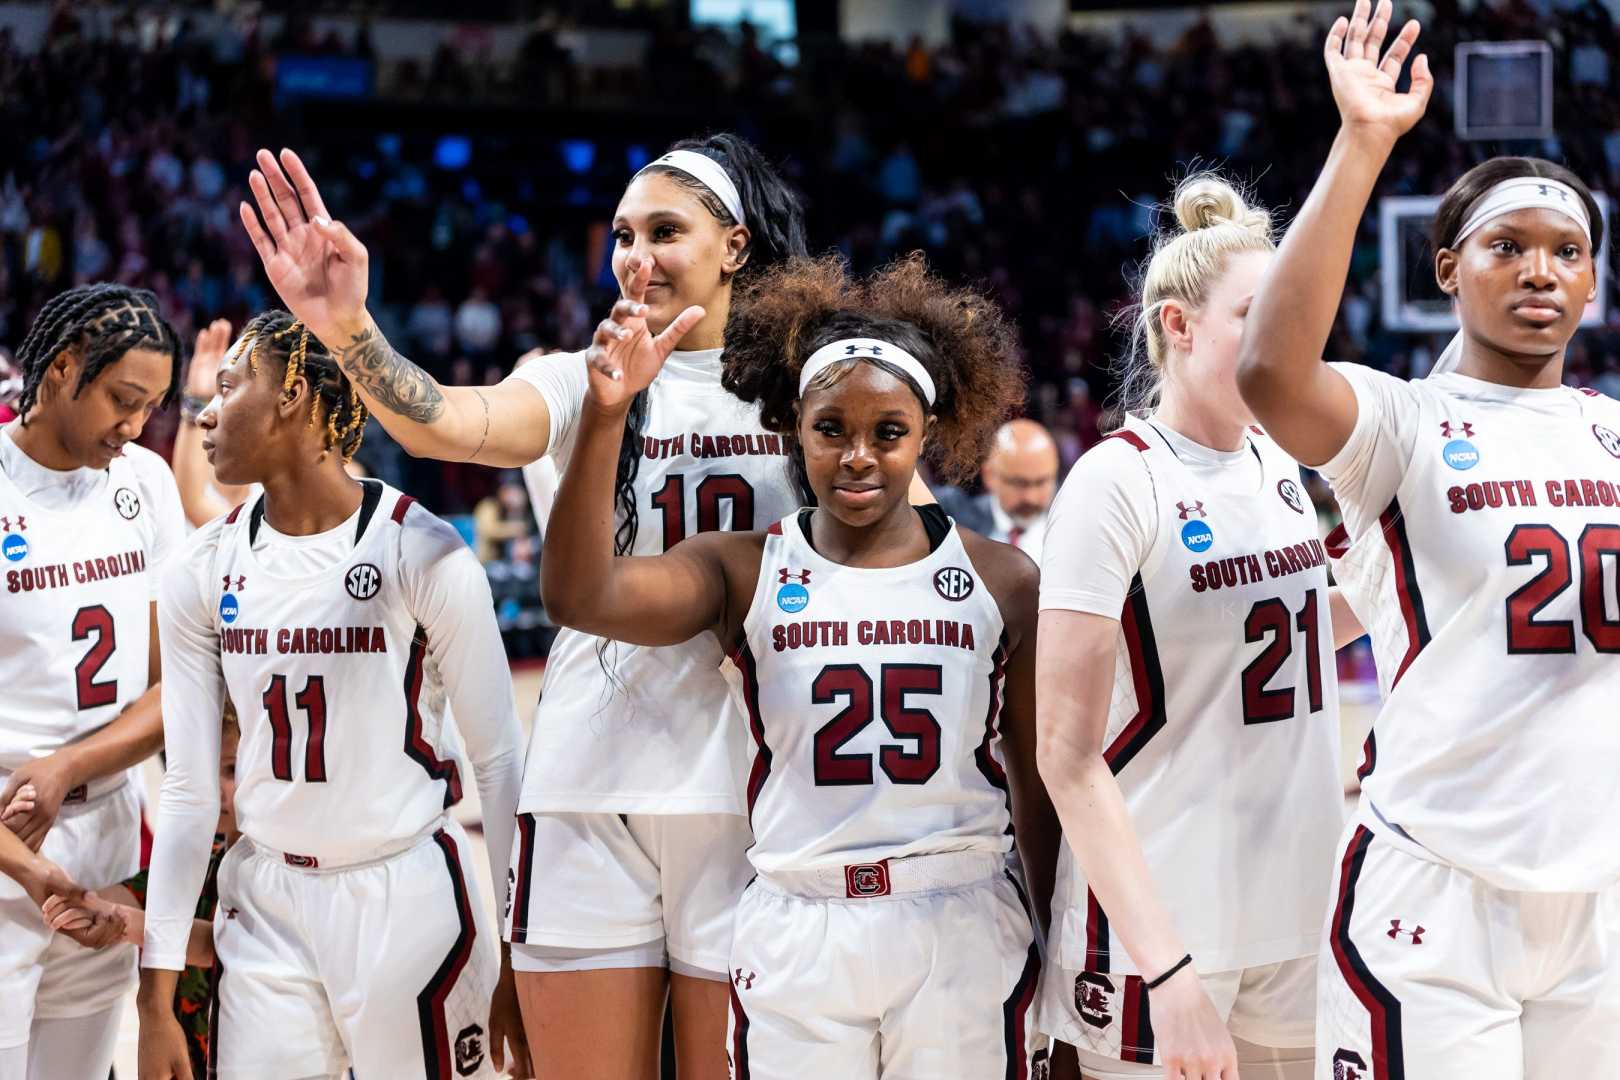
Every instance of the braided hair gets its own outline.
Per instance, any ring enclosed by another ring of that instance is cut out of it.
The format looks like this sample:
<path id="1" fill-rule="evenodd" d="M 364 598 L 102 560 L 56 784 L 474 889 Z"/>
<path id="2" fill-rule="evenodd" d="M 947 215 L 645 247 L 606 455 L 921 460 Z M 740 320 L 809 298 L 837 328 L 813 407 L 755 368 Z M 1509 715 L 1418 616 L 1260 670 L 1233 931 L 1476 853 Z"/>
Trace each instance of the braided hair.
<path id="1" fill-rule="evenodd" d="M 319 424 L 323 404 L 325 415 L 324 447 L 340 453 L 344 462 L 350 461 L 361 445 L 364 427 L 369 414 L 357 391 L 323 344 L 311 334 L 307 326 L 285 311 L 275 309 L 261 313 L 248 323 L 234 349 L 247 351 L 249 371 L 256 374 L 262 358 L 281 364 L 283 372 L 282 390 L 290 390 L 298 377 L 304 377 L 312 390 L 308 426 Z"/>
<path id="2" fill-rule="evenodd" d="M 160 404 L 167 407 L 174 399 L 181 380 L 182 349 L 176 332 L 160 313 L 157 299 L 152 292 L 114 283 L 97 283 L 74 287 L 50 299 L 35 318 L 15 357 L 23 373 L 23 387 L 15 407 L 25 425 L 30 410 L 36 403 L 45 372 L 65 349 L 78 349 L 83 368 L 72 396 L 77 399 L 87 385 L 132 349 L 142 348 L 169 355 L 172 361 L 170 385 Z"/>

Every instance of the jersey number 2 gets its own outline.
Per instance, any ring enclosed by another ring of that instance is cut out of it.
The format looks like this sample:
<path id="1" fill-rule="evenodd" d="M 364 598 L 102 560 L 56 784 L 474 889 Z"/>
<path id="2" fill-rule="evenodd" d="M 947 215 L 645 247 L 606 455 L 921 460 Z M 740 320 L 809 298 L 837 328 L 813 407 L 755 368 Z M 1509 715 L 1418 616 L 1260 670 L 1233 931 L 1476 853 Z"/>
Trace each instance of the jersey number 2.
<path id="1" fill-rule="evenodd" d="M 117 680 L 97 681 L 96 677 L 115 651 L 116 645 L 116 633 L 112 616 L 106 607 L 99 605 L 81 607 L 75 614 L 72 624 L 72 640 L 79 643 L 95 635 L 95 642 L 75 667 L 77 704 L 78 710 L 86 710 L 114 703 L 117 699 Z"/>
<path id="2" fill-rule="evenodd" d="M 1538 558 L 1546 560 L 1542 571 L 1508 597 L 1506 603 L 1507 625 L 1507 651 L 1511 654 L 1541 653 L 1568 654 L 1576 653 L 1575 619 L 1540 619 L 1536 616 L 1574 581 L 1575 569 L 1568 540 L 1553 527 L 1543 524 L 1519 524 L 1512 531 L 1504 545 L 1508 566 L 1530 565 Z M 1606 557 L 1620 563 L 1620 525 L 1586 525 L 1576 545 L 1581 583 L 1579 605 L 1583 632 L 1599 653 L 1620 653 L 1620 618 L 1609 618 L 1604 590 Z M 1616 565 L 1616 576 L 1620 578 L 1620 565 Z"/>
<path id="3" fill-rule="evenodd" d="M 940 764 L 941 727 L 931 711 L 907 705 L 907 695 L 941 695 L 942 687 L 941 669 L 938 665 L 884 664 L 881 668 L 881 714 L 885 725 L 896 738 L 915 741 L 915 750 L 899 744 L 883 744 L 878 752 L 879 765 L 892 782 L 899 784 L 925 784 L 937 771 Z M 825 666 L 812 684 L 813 704 L 833 704 L 842 699 L 846 707 L 818 730 L 814 738 L 814 773 L 817 786 L 873 784 L 872 754 L 843 753 L 840 749 L 873 720 L 873 679 L 858 663 Z"/>
<path id="4" fill-rule="evenodd" d="M 720 504 L 722 500 L 730 501 L 732 508 L 731 531 L 748 531 L 754 528 L 754 492 L 746 479 L 737 474 L 718 474 L 707 476 L 698 484 L 695 492 L 697 505 L 697 532 L 720 531 Z M 653 507 L 661 511 L 663 530 L 663 549 L 667 551 L 686 537 L 686 524 L 684 474 L 669 474 L 664 485 L 650 496 Z"/>
<path id="5" fill-rule="evenodd" d="M 1273 598 L 1257 602 L 1244 622 L 1245 641 L 1252 644 L 1270 638 L 1266 648 L 1243 670 L 1241 678 L 1245 724 L 1261 724 L 1289 719 L 1296 715 L 1296 688 L 1292 686 L 1267 689 L 1266 685 L 1289 658 L 1293 649 L 1293 632 L 1296 627 L 1303 634 L 1310 713 L 1323 709 L 1323 690 L 1321 669 L 1319 603 L 1317 589 L 1307 591 L 1304 607 L 1295 617 L 1282 599 Z"/>
<path id="6" fill-rule="evenodd" d="M 324 738 L 326 731 L 326 706 L 323 676 L 310 676 L 303 689 L 294 697 L 294 703 L 306 714 L 308 729 L 304 758 L 305 782 L 326 782 L 327 776 L 324 755 Z M 277 780 L 290 781 L 294 779 L 292 765 L 292 729 L 286 694 L 286 679 L 284 675 L 273 675 L 262 699 L 271 726 L 273 738 L 271 756 L 272 773 Z"/>

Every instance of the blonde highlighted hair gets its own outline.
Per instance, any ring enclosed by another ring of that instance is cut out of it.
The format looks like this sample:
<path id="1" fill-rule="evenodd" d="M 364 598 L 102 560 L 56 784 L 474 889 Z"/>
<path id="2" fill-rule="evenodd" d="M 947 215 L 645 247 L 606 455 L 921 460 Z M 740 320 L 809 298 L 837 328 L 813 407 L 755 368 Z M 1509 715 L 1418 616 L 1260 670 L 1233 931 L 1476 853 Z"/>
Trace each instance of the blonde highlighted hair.
<path id="1" fill-rule="evenodd" d="M 1128 352 L 1119 365 L 1122 373 L 1119 397 L 1123 409 L 1135 413 L 1150 411 L 1158 402 L 1170 349 L 1161 320 L 1163 308 L 1170 301 L 1192 310 L 1200 310 L 1236 253 L 1276 250 L 1271 215 L 1265 208 L 1251 205 L 1238 185 L 1214 171 L 1201 171 L 1186 176 L 1177 186 L 1169 206 L 1177 225 L 1157 232 L 1137 288 L 1138 302 L 1120 314 L 1133 322 Z"/>

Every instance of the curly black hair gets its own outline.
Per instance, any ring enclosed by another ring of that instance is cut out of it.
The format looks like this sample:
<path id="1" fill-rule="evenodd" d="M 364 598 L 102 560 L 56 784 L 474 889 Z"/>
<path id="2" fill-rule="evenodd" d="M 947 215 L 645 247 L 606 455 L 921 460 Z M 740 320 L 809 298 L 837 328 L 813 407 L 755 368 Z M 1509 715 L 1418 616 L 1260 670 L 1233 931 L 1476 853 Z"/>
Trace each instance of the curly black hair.
<path id="1" fill-rule="evenodd" d="M 169 355 L 172 361 L 170 383 L 161 403 L 165 407 L 174 400 L 181 377 L 182 350 L 175 330 L 160 314 L 157 298 L 150 291 L 113 283 L 94 283 L 71 288 L 49 300 L 35 319 L 15 356 L 25 380 L 15 408 L 26 424 L 30 409 L 36 404 L 45 372 L 65 349 L 78 349 L 83 368 L 72 397 L 77 398 L 104 370 L 132 349 L 141 348 Z"/>
<path id="2" fill-rule="evenodd" d="M 951 285 L 932 273 L 920 253 L 897 259 L 865 279 L 854 280 L 838 256 L 792 259 L 752 281 L 733 302 L 731 331 L 722 361 L 724 386 L 743 401 L 759 402 L 765 428 L 791 437 L 797 430 L 800 370 L 815 349 L 844 337 L 870 337 L 895 343 L 921 363 L 935 383 L 936 399 L 930 411 L 936 421 L 927 452 L 941 475 L 950 480 L 966 479 L 979 467 L 998 426 L 1024 402 L 1025 376 L 1015 329 L 995 303 L 978 290 Z M 858 363 L 873 363 L 901 379 L 921 397 L 920 387 L 899 369 L 865 356 L 832 366 L 819 380 L 835 381 Z"/>
<path id="3" fill-rule="evenodd" d="M 283 388 L 288 389 L 299 376 L 303 376 L 312 388 L 309 426 L 318 422 L 323 405 L 326 419 L 324 445 L 329 450 L 337 450 L 345 462 L 351 460 L 361 444 L 368 411 L 358 393 L 324 345 L 287 311 L 272 309 L 258 315 L 245 326 L 237 347 L 248 350 L 250 370 L 256 373 L 259 361 L 267 358 L 280 365 L 283 375 Z"/>

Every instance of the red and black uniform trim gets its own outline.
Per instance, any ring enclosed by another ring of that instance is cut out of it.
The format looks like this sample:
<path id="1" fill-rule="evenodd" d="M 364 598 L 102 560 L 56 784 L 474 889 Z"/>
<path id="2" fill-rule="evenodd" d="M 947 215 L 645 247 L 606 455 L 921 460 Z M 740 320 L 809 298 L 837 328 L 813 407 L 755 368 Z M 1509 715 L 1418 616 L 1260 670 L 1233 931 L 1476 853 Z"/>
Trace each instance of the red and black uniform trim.
<path id="1" fill-rule="evenodd" d="M 1357 770 L 1358 779 L 1363 780 L 1375 770 L 1377 761 L 1377 751 L 1375 730 L 1369 730 L 1363 749 L 1363 759 Z"/>
<path id="2" fill-rule="evenodd" d="M 1085 928 L 1086 934 L 1086 949 L 1085 966 L 1087 971 L 1105 975 L 1110 973 L 1111 959 L 1111 943 L 1108 917 L 1096 897 L 1088 885 L 1086 897 L 1087 909 Z"/>
<path id="3" fill-rule="evenodd" d="M 518 859 L 513 887 L 512 910 L 510 921 L 510 941 L 519 944 L 528 942 L 526 924 L 531 893 L 534 847 L 535 817 L 533 813 L 519 813 L 516 817 L 518 836 Z"/>
<path id="4" fill-rule="evenodd" d="M 749 731 L 756 745 L 756 755 L 750 772 L 747 789 L 747 805 L 751 824 L 753 810 L 762 789 L 770 774 L 772 763 L 772 753 L 767 741 L 759 703 L 756 663 L 745 637 L 732 653 L 732 659 L 742 676 L 744 697 L 748 715 Z"/>
<path id="5" fill-rule="evenodd" d="M 1005 1080 L 1029 1080 L 1031 1069 L 1026 1032 L 1028 1014 L 1037 990 L 1041 969 L 1041 959 L 1038 941 L 1032 940 L 1023 969 L 1011 992 L 1003 1003 L 1004 1037 L 1006 1060 Z M 1022 886 L 1011 872 L 1004 871 L 1018 896 L 1033 929 L 1035 925 L 1032 909 Z"/>
<path id="6" fill-rule="evenodd" d="M 476 931 L 470 899 L 455 840 L 443 829 L 431 837 L 444 856 L 455 898 L 459 926 L 457 935 L 448 953 L 417 997 L 418 1012 L 427 1080 L 455 1080 L 454 1051 L 445 1013 L 447 999 L 472 955 Z"/>
<path id="7" fill-rule="evenodd" d="M 730 1004 L 733 1018 L 730 1051 L 733 1080 L 750 1080 L 751 1074 L 747 1043 L 749 1020 L 738 993 L 736 981 L 732 980 L 729 990 Z"/>
<path id="8" fill-rule="evenodd" d="M 440 759 L 424 735 L 420 701 L 427 647 L 426 630 L 418 623 L 409 652 L 404 678 L 406 721 L 404 739 L 404 752 L 424 769 L 432 779 L 446 782 L 446 789 L 443 806 L 448 809 L 462 799 L 462 784 L 458 766 L 455 761 Z"/>
<path id="9" fill-rule="evenodd" d="M 1398 500 L 1393 500 L 1380 517 L 1382 533 L 1393 558 L 1397 596 L 1407 634 L 1407 647 L 1391 682 L 1392 687 L 1397 684 L 1411 664 L 1431 639 L 1423 597 L 1416 575 L 1414 558 Z"/>
<path id="10" fill-rule="evenodd" d="M 991 786 L 1004 793 L 1009 816 L 1008 835 L 1014 831 L 1011 822 L 1012 808 L 1009 782 L 1004 768 L 991 750 L 999 732 L 998 728 L 1002 706 L 1002 687 L 1008 658 L 1006 634 L 1004 630 L 993 656 L 984 737 L 975 751 L 976 764 Z"/>
<path id="11" fill-rule="evenodd" d="M 220 991 L 224 973 L 224 966 L 217 954 L 209 973 L 209 993 L 210 999 L 208 1008 L 206 1059 L 207 1064 L 205 1074 L 206 1080 L 217 1080 L 219 1072 L 220 1028 Z"/>
<path id="12" fill-rule="evenodd" d="M 237 520 L 242 510 L 246 503 L 244 502 L 236 505 L 227 515 L 225 521 L 226 525 L 234 524 Z"/>
<path id="13" fill-rule="evenodd" d="M 1149 993 L 1144 979 L 1137 975 L 1125 976 L 1121 1020 L 1121 1040 L 1120 1061 L 1150 1065 L 1154 1063 L 1155 1043 L 1151 1020 Z"/>
<path id="14" fill-rule="evenodd" d="M 391 514 L 391 520 L 396 524 L 402 525 L 407 512 L 416 501 L 412 496 L 402 494 L 396 502 Z"/>
<path id="15" fill-rule="evenodd" d="M 1357 828 L 1347 847 L 1341 864 L 1339 893 L 1330 928 L 1330 943 L 1341 977 L 1370 1014 L 1372 1071 L 1370 1080 L 1405 1080 L 1401 1009 L 1400 1002 L 1390 990 L 1374 976 L 1362 957 L 1350 933 L 1357 884 L 1374 835 L 1367 827 Z"/>
<path id="16" fill-rule="evenodd" d="M 1122 428 L 1103 437 L 1099 442 L 1106 441 L 1110 439 L 1121 439 L 1136 449 L 1140 452 L 1148 452 L 1149 446 L 1145 440 L 1134 432 Z"/>
<path id="17" fill-rule="evenodd" d="M 1130 762 L 1166 725 L 1164 679 L 1142 578 L 1139 572 L 1132 580 L 1121 615 L 1121 626 L 1129 657 L 1138 711 L 1103 752 L 1113 774 L 1118 775 Z"/>

